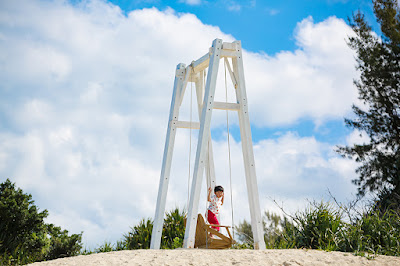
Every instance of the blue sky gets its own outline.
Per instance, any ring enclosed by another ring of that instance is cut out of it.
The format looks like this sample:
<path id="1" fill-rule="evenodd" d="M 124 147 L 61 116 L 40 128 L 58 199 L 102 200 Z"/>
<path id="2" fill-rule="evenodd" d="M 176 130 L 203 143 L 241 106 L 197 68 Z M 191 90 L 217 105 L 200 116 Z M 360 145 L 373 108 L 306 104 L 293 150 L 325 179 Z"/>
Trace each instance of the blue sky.
<path id="1" fill-rule="evenodd" d="M 203 23 L 217 26 L 224 32 L 231 34 L 237 39 L 242 41 L 247 50 L 272 55 L 284 51 L 296 51 L 297 45 L 294 34 L 298 22 L 308 17 L 312 17 L 314 23 L 319 23 L 329 17 L 335 17 L 347 21 L 356 11 L 361 10 L 369 21 L 376 27 L 377 25 L 374 20 L 371 1 L 363 0 L 359 1 L 343 0 L 328 0 L 280 1 L 270 1 L 256 0 L 242 1 L 218 0 L 214 1 L 194 0 L 169 1 L 151 0 L 139 0 L 135 1 L 119 0 L 111 0 L 110 2 L 120 7 L 126 14 L 135 9 L 156 7 L 161 10 L 171 8 L 178 12 L 195 14 Z M 313 136 L 319 140 L 335 144 L 343 144 L 350 130 L 345 127 L 343 119 L 332 119 L 317 127 L 312 119 L 304 118 L 294 124 L 282 127 L 252 127 L 253 137 L 255 141 L 268 137 L 269 138 L 277 137 L 279 132 L 294 131 L 300 136 Z M 239 139 L 238 127 L 233 126 L 232 132 L 235 138 Z M 214 134 L 218 136 L 224 129 L 214 130 Z"/>
<path id="2" fill-rule="evenodd" d="M 350 181 L 355 178 L 356 162 L 339 157 L 334 151 L 336 146 L 362 142 L 366 139 L 344 126 L 343 118 L 352 116 L 351 104 L 359 104 L 353 82 L 358 75 L 355 69 L 354 53 L 347 47 L 346 40 L 352 33 L 346 18 L 360 7 L 372 23 L 373 18 L 370 1 L 237 1 L 219 0 L 153 1 L 149 0 L 127 1 L 89 0 L 85 1 L 41 0 L 20 0 L 16 1 L 0 1 L 0 163 L 0 182 L 9 178 L 26 192 L 31 194 L 39 208 L 49 210 L 48 220 L 74 233 L 82 232 L 85 247 L 94 248 L 106 241 L 114 242 L 142 219 L 154 214 L 176 64 L 188 64 L 206 54 L 214 39 L 219 38 L 226 42 L 242 40 L 247 93 L 252 131 L 261 209 L 280 212 L 273 199 L 282 204 L 289 213 L 304 208 L 310 200 L 329 200 L 328 190 L 342 202 L 353 198 L 357 188 Z M 217 179 L 233 196 L 233 203 L 227 201 L 220 219 L 229 225 L 231 205 L 235 208 L 235 221 L 249 220 L 240 138 L 235 113 L 230 114 L 230 123 L 233 184 L 229 187 L 228 172 L 226 118 L 224 111 L 214 111 L 212 119 L 212 133 Z M 187 200 L 189 143 L 192 137 L 192 170 L 197 133 L 179 129 L 176 139 L 167 204 L 167 211 L 175 207 L 185 208 Z M 182 120 L 189 119 L 190 95 L 188 89 L 182 104 L 180 115 Z M 223 99 L 224 95 L 224 74 L 220 71 L 217 83 L 216 98 Z M 203 188 L 200 208 L 205 209 L 205 188 Z M 228 90 L 233 91 L 232 85 L 228 83 Z"/>
<path id="3" fill-rule="evenodd" d="M 139 0 L 135 1 L 121 0 L 111 0 L 111 2 L 117 5 L 126 12 L 136 9 L 155 7 L 162 9 L 170 7 L 179 12 L 191 13 L 196 15 L 204 24 L 216 25 L 223 31 L 231 34 L 245 43 L 247 49 L 255 52 L 262 51 L 269 54 L 273 54 L 283 50 L 294 50 L 296 45 L 293 35 L 293 31 L 296 27 L 297 23 L 308 16 L 312 16 L 315 23 L 323 21 L 328 17 L 333 16 L 347 20 L 356 10 L 362 10 L 370 21 L 374 22 L 372 11 L 372 5 L 371 1 L 363 0 L 306 0 L 298 1 L 292 0 L 284 1 L 274 0 L 270 1 L 262 0 L 235 1 L 225 0 L 203 1 L 205 0 L 183 1 Z"/>

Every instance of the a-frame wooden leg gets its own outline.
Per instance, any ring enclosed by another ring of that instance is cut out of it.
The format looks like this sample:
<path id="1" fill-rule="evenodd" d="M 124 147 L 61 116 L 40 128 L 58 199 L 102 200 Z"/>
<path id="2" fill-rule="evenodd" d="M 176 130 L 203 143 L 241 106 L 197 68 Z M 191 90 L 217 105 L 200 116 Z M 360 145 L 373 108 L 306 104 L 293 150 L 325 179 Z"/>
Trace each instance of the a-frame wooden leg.
<path id="1" fill-rule="evenodd" d="M 166 139 L 163 158 L 162 167 L 160 178 L 159 188 L 154 222 L 151 240 L 150 249 L 159 249 L 160 247 L 162 232 L 164 217 L 167 193 L 170 175 L 171 163 L 173 154 L 173 150 L 176 133 L 176 122 L 178 121 L 179 113 L 179 99 L 184 95 L 180 95 L 181 90 L 184 82 L 185 70 L 185 65 L 180 63 L 177 67 L 172 98 L 171 103 L 169 120 Z"/>
<path id="2" fill-rule="evenodd" d="M 238 56 L 232 59 L 233 67 L 233 71 L 238 83 L 236 91 L 237 100 L 240 105 L 240 108 L 238 112 L 243 154 L 246 178 L 247 190 L 250 208 L 251 220 L 254 243 L 254 248 L 264 250 L 265 246 L 262 220 L 261 216 L 258 190 L 256 174 L 254 157 L 250 123 L 249 119 L 247 98 L 246 91 L 243 65 L 241 44 L 239 40 L 237 43 L 238 51 Z"/>
<path id="3" fill-rule="evenodd" d="M 193 177 L 189 203 L 187 223 L 184 239 L 184 248 L 194 248 L 195 231 L 196 229 L 198 208 L 201 189 L 202 178 L 204 173 L 204 169 L 208 142 L 209 141 L 211 117 L 213 108 L 214 99 L 216 82 L 218 72 L 220 56 L 222 48 L 222 40 L 215 39 L 212 46 L 206 85 L 203 106 L 201 115 L 199 135 Z"/>
<path id="4" fill-rule="evenodd" d="M 207 67 L 203 65 L 208 63 L 209 71 L 204 92 L 203 85 L 204 68 L 200 74 L 200 78 L 196 83 L 196 88 L 200 119 L 200 128 L 190 197 L 184 243 L 184 248 L 193 248 L 195 235 L 198 209 L 203 175 L 205 166 L 209 166 L 211 171 L 207 173 L 207 186 L 215 186 L 215 175 L 211 141 L 210 126 L 214 100 L 216 81 L 221 55 L 232 57 L 233 72 L 229 67 L 228 69 L 236 89 L 236 95 L 239 106 L 238 111 L 246 179 L 255 249 L 265 249 L 265 243 L 263 237 L 263 230 L 256 176 L 253 150 L 245 84 L 243 66 L 241 45 L 239 41 L 232 44 L 226 43 L 224 47 L 221 39 L 215 39 L 208 55 L 204 56 L 186 69 L 184 64 L 179 64 L 176 73 L 168 127 L 163 159 L 156 210 L 151 242 L 151 249 L 159 249 L 160 247 L 163 223 L 170 172 L 174 144 L 178 122 L 183 123 L 178 121 L 179 109 L 188 80 L 191 75 L 198 75 L 192 68 Z M 189 74 L 189 70 L 194 71 Z M 193 82 L 193 76 L 190 81 Z"/>
<path id="5" fill-rule="evenodd" d="M 210 133 L 207 148 L 207 153 L 205 167 L 206 170 L 207 188 L 212 187 L 213 189 L 216 185 L 215 169 L 213 157 L 213 152 L 211 135 Z M 203 78 L 204 74 L 204 70 L 199 73 L 199 78 L 195 85 L 196 85 L 196 91 L 198 107 L 199 119 L 201 119 L 201 112 L 203 104 L 204 94 L 204 80 Z"/>

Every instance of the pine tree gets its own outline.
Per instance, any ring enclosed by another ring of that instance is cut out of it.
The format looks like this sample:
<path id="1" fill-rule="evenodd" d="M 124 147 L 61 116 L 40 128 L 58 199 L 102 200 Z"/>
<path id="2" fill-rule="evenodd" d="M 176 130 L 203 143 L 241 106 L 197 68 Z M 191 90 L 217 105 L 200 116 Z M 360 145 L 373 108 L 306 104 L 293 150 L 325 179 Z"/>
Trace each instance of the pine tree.
<path id="1" fill-rule="evenodd" d="M 399 209 L 400 197 L 400 9 L 398 0 L 373 0 L 374 13 L 380 26 L 380 37 L 372 29 L 361 12 L 357 12 L 349 22 L 356 36 L 349 39 L 349 46 L 356 51 L 357 68 L 360 73 L 360 79 L 353 81 L 359 92 L 359 98 L 365 105 L 361 107 L 352 105 L 356 119 L 344 119 L 347 126 L 365 133 L 369 138 L 369 142 L 361 145 L 354 144 L 353 146 L 339 147 L 337 152 L 354 159 L 362 165 L 356 171 L 360 176 L 352 182 L 358 186 L 359 195 L 363 196 L 368 191 L 377 193 L 381 210 L 391 206 Z"/>

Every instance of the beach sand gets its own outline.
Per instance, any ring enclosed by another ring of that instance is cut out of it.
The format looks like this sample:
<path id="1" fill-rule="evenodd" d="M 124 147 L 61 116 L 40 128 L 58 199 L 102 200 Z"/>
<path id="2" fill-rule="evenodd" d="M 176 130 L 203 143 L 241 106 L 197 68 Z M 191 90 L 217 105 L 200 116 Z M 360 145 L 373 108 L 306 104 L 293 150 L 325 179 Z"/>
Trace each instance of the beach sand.
<path id="1" fill-rule="evenodd" d="M 272 250 L 266 250 L 262 251 L 256 250 L 215 250 L 193 249 L 176 249 L 174 250 L 135 250 L 111 252 L 87 255 L 58 259 L 50 261 L 30 264 L 36 266 L 50 266 L 73 265 L 81 266 L 102 265 L 141 265 L 145 266 L 150 265 L 253 265 L 281 265 L 285 266 L 294 265 L 380 265 L 400 266 L 400 257 L 396 257 L 379 255 L 372 259 L 367 259 L 366 257 L 356 256 L 350 253 L 336 252 L 328 252 L 324 251 L 300 249 Z"/>

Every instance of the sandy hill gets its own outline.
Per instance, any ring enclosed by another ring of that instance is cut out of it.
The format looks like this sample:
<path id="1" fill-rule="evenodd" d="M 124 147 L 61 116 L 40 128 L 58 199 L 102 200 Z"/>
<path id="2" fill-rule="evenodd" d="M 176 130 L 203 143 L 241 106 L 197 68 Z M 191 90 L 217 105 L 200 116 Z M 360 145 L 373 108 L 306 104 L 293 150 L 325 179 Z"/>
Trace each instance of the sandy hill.
<path id="1" fill-rule="evenodd" d="M 283 250 L 267 250 L 263 251 L 253 250 L 211 250 L 189 249 L 177 249 L 173 250 L 134 250 L 103 253 L 59 259 L 51 261 L 29 264 L 36 266 L 47 266 L 70 265 L 84 266 L 99 265 L 141 265 L 145 266 L 150 265 L 253 265 L 282 265 L 286 266 L 293 265 L 382 265 L 400 266 L 400 257 L 385 256 L 379 255 L 372 259 L 341 252 L 329 252 L 314 250 L 297 249 Z"/>

